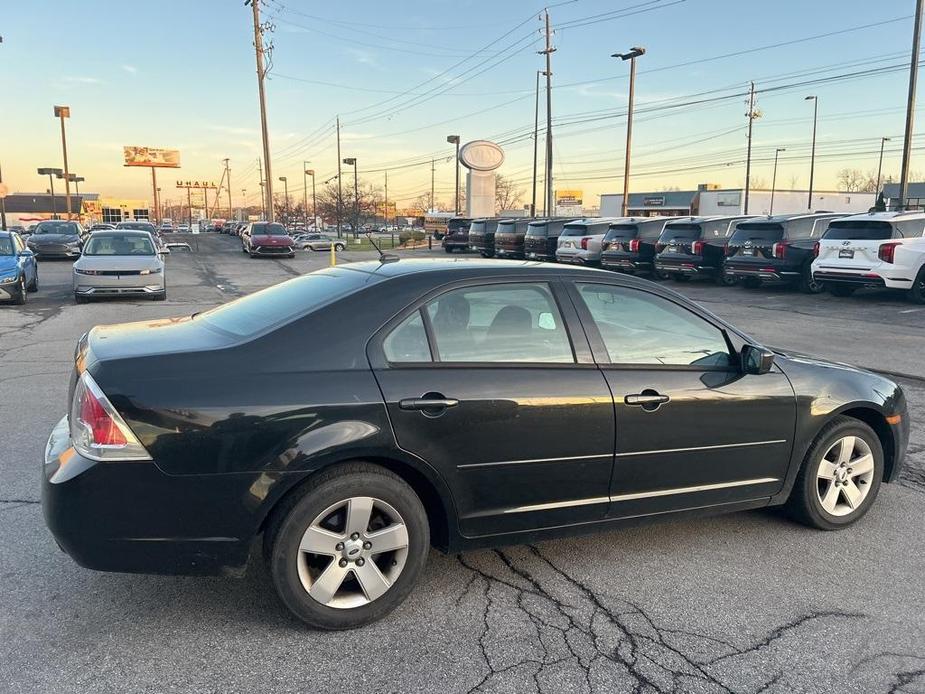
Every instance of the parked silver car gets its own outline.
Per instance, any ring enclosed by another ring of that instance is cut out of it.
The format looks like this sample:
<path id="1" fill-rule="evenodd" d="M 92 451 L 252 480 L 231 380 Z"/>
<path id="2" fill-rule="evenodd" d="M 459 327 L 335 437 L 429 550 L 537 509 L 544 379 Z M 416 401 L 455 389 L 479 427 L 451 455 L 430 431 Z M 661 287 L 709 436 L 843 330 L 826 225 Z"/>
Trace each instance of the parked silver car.
<path id="1" fill-rule="evenodd" d="M 556 258 L 557 262 L 587 265 L 600 265 L 603 239 L 611 224 L 617 222 L 620 218 L 586 218 L 568 222 L 561 231 L 556 252 Z"/>
<path id="2" fill-rule="evenodd" d="M 345 241 L 334 238 L 326 235 L 315 233 L 307 233 L 301 234 L 297 241 L 298 246 L 303 249 L 317 251 L 330 250 L 332 242 L 336 251 L 341 251 L 345 249 Z"/>
<path id="3" fill-rule="evenodd" d="M 74 263 L 73 282 L 75 303 L 84 303 L 91 298 L 122 295 L 146 296 L 158 301 L 166 299 L 165 264 L 163 258 L 164 251 L 158 248 L 153 236 L 148 231 L 122 230 L 94 232 L 87 241 L 80 258 Z"/>

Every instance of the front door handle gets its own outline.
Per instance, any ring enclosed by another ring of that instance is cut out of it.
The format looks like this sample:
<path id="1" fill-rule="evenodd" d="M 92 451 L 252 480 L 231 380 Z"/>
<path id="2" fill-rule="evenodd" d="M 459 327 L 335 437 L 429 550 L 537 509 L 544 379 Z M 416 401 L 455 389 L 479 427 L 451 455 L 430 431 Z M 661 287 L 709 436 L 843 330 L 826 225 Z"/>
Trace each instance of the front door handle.
<path id="1" fill-rule="evenodd" d="M 442 413 L 446 408 L 459 406 L 459 399 L 447 398 L 440 394 L 432 393 L 428 393 L 419 398 L 413 398 L 403 399 L 399 401 L 399 408 L 403 410 L 417 410 L 433 415 Z"/>
<path id="2" fill-rule="evenodd" d="M 625 395 L 624 401 L 626 405 L 642 407 L 645 411 L 655 411 L 662 405 L 668 403 L 670 399 L 669 395 L 664 395 L 650 389 L 647 389 L 638 394 Z"/>

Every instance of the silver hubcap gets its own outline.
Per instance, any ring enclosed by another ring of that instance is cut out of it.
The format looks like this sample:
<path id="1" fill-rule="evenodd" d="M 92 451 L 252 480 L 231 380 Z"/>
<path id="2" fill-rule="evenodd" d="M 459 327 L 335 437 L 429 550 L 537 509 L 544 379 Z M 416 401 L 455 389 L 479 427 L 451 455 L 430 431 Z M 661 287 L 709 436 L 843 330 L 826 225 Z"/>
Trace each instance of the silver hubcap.
<path id="1" fill-rule="evenodd" d="M 298 573 L 303 586 L 310 596 L 318 602 L 332 608 L 354 608 L 370 603 L 385 593 L 397 580 L 407 560 L 409 542 L 407 528 L 399 513 L 390 505 L 383 501 L 372 497 L 353 497 L 329 506 L 314 519 L 303 535 L 298 553 Z"/>
<path id="2" fill-rule="evenodd" d="M 854 512 L 863 502 L 869 492 L 874 473 L 874 458 L 870 447 L 864 439 L 854 436 L 846 436 L 833 443 L 822 457 L 817 470 L 817 497 L 824 510 L 832 516 L 845 516 Z"/>

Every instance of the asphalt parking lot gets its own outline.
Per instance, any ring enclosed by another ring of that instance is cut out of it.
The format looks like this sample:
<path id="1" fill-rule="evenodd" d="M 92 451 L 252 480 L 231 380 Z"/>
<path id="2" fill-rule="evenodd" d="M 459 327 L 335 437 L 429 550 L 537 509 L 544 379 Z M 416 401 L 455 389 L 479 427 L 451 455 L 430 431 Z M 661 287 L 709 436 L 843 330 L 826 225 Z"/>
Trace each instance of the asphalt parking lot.
<path id="1" fill-rule="evenodd" d="M 925 338 L 925 311 L 888 292 L 860 292 L 850 299 L 801 295 L 783 288 L 749 290 L 694 283 L 672 285 L 766 343 L 898 374 L 909 399 L 913 430 L 905 471 L 898 484 L 886 485 L 868 516 L 850 530 L 830 534 L 801 527 L 768 510 L 691 521 L 660 523 L 588 537 L 453 556 L 432 554 L 420 586 L 392 616 L 360 631 L 341 633 L 308 632 L 278 602 L 266 575 L 258 567 L 243 579 L 166 577 L 95 573 L 80 568 L 57 548 L 45 527 L 38 501 L 40 466 L 47 433 L 64 413 L 74 343 L 92 325 L 191 313 L 327 264 L 327 253 L 300 253 L 296 259 L 247 259 L 235 238 L 204 235 L 193 253 L 174 252 L 167 261 L 168 299 L 165 303 L 124 301 L 74 305 L 70 287 L 70 262 L 42 262 L 39 289 L 24 307 L 0 307 L 0 692 L 237 692 L 268 691 L 466 692 L 925 692 L 925 373 L 920 360 Z M 341 261 L 373 258 L 374 254 L 346 252 Z"/>

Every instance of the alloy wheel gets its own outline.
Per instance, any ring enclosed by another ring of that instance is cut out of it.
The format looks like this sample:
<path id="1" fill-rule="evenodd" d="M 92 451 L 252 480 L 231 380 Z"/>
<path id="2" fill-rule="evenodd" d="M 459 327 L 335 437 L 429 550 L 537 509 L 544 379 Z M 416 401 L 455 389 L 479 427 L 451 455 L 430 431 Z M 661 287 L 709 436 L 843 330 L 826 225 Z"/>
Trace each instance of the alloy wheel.
<path id="1" fill-rule="evenodd" d="M 846 516 L 857 510 L 863 503 L 870 491 L 875 469 L 874 457 L 869 445 L 862 437 L 850 435 L 836 440 L 823 455 L 818 467 L 816 488 L 818 500 L 825 512 L 833 516 Z"/>
<path id="2" fill-rule="evenodd" d="M 343 609 L 363 606 L 382 596 L 396 582 L 404 567 L 408 556 L 409 538 L 406 524 L 394 507 L 379 499 L 371 497 L 352 497 L 330 506 L 316 516 L 303 535 L 300 543 L 298 557 L 298 575 L 303 587 L 314 600 L 328 607 Z"/>

